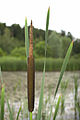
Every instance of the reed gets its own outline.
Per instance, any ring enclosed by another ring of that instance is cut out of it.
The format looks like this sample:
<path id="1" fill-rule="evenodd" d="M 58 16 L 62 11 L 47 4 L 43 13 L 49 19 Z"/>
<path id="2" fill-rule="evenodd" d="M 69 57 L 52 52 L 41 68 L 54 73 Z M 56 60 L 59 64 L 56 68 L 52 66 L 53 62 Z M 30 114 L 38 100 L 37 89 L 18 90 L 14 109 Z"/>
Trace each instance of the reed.
<path id="1" fill-rule="evenodd" d="M 31 20 L 30 33 L 30 41 L 29 45 L 30 43 L 29 48 L 29 52 L 28 63 L 27 76 L 27 81 L 28 95 L 28 106 L 29 112 L 32 112 L 34 109 L 34 101 L 35 93 L 34 95 L 35 89 L 35 70 L 34 63 L 33 50 L 33 33 L 32 26 L 32 22 Z"/>
<path id="2" fill-rule="evenodd" d="M 7 98 L 7 103 L 9 114 L 9 119 L 11 120 L 15 120 L 13 119 L 18 120 L 19 120 L 19 116 L 21 111 L 21 106 L 20 106 L 18 111 L 17 114 L 16 119 L 14 116 L 14 110 L 13 105 L 11 109 L 10 105 L 8 100 Z"/>
<path id="3" fill-rule="evenodd" d="M 41 89 L 39 101 L 38 111 L 37 120 L 40 120 L 41 118 L 42 109 L 43 101 L 43 94 L 44 96 L 43 92 L 44 94 L 44 89 L 45 77 L 45 73 L 46 61 L 46 57 L 47 43 L 48 31 L 49 23 L 50 9 L 50 8 L 49 6 L 47 14 L 46 25 L 45 38 L 45 59 L 44 63 L 43 74 L 41 86 Z"/>

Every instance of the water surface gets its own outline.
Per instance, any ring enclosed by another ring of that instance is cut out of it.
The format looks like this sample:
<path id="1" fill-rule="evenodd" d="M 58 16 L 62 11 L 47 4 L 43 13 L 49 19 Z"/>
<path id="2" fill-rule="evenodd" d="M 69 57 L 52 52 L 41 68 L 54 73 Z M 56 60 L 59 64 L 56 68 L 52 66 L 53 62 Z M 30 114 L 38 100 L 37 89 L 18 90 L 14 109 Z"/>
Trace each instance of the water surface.
<path id="1" fill-rule="evenodd" d="M 20 108 L 19 107 L 19 104 L 17 107 L 17 105 L 21 100 L 26 98 L 27 94 L 27 72 L 2 72 L 3 80 L 5 84 L 6 90 L 6 96 L 9 96 L 11 102 L 15 103 L 16 107 Z M 66 120 L 70 120 L 74 118 L 74 76 L 77 76 L 78 77 L 78 81 L 80 84 L 79 80 L 80 82 L 80 71 L 76 71 L 74 72 L 65 72 L 65 73 L 63 77 L 62 81 L 68 80 L 69 81 L 68 83 L 68 87 L 66 91 L 65 98 L 66 96 L 65 105 L 65 109 L 66 113 L 64 117 L 68 116 L 69 113 L 69 119 L 67 118 L 68 119 Z M 44 94 L 45 98 L 44 96 L 45 100 L 48 96 L 50 94 L 52 100 L 50 101 L 53 101 L 53 98 L 57 83 L 59 78 L 60 72 L 46 72 L 45 77 L 45 83 Z M 36 72 L 35 77 L 36 78 L 35 83 L 35 111 L 37 111 L 38 103 L 40 94 L 41 84 L 42 76 L 42 72 Z M 57 99 L 60 93 L 60 87 L 58 91 L 57 97 Z M 80 94 L 80 89 L 78 90 L 79 94 Z M 54 112 L 54 107 L 53 110 Z M 71 117 L 73 118 L 70 118 Z"/>

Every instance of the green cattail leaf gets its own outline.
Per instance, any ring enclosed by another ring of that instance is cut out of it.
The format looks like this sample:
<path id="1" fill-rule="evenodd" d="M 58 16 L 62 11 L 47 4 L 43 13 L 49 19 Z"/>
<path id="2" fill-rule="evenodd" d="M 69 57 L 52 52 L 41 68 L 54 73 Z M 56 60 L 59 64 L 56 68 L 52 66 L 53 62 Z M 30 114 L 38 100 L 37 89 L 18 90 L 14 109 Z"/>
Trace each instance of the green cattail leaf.
<path id="1" fill-rule="evenodd" d="M 48 10 L 47 16 L 46 25 L 45 38 L 45 58 L 44 65 L 43 74 L 41 86 L 41 89 L 39 101 L 38 111 L 37 120 L 40 120 L 41 118 L 41 114 L 43 102 L 43 98 L 44 88 L 45 76 L 45 72 L 46 60 L 46 56 L 47 46 L 47 42 L 48 32 L 49 20 L 50 8 Z"/>
<path id="2" fill-rule="evenodd" d="M 21 107 L 20 105 L 19 111 L 18 111 L 16 120 L 20 119 L 19 118 L 19 116 L 21 111 Z"/>
<path id="3" fill-rule="evenodd" d="M 73 41 L 72 41 L 67 51 L 67 53 L 64 60 L 61 70 L 58 82 L 55 93 L 54 97 L 55 97 L 59 87 L 61 81 L 63 76 L 64 72 L 66 69 L 70 56 L 72 49 L 73 45 Z"/>
<path id="4" fill-rule="evenodd" d="M 48 33 L 49 22 L 50 14 L 50 6 L 48 9 L 46 22 L 46 26 L 45 37 L 45 56 L 46 58 L 47 46 Z"/>
<path id="5" fill-rule="evenodd" d="M 49 23 L 50 11 L 50 6 L 48 9 L 47 15 L 46 26 L 46 31 L 48 31 Z"/>
<path id="6" fill-rule="evenodd" d="M 55 120 L 59 109 L 60 99 L 61 101 L 61 96 L 59 96 L 58 101 L 56 105 L 55 111 L 54 114 L 53 120 Z"/>
<path id="7" fill-rule="evenodd" d="M 5 100 L 4 102 L 5 92 L 5 87 L 3 85 L 1 93 L 1 120 L 4 120 L 4 104 Z"/>
<path id="8" fill-rule="evenodd" d="M 8 100 L 7 98 L 7 103 L 9 114 L 9 116 L 10 120 L 14 120 L 13 114 Z"/>
<path id="9" fill-rule="evenodd" d="M 26 55 L 27 59 L 29 55 L 29 44 L 28 33 L 28 29 L 27 22 L 27 18 L 25 18 L 25 45 Z"/>

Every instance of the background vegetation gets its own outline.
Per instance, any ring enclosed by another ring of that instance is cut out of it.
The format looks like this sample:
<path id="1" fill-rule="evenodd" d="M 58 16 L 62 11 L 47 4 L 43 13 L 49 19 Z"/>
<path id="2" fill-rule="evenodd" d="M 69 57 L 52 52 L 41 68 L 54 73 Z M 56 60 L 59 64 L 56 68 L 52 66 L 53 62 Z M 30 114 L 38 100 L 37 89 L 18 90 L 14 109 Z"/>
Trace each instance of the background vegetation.
<path id="1" fill-rule="evenodd" d="M 19 24 L 14 24 L 10 26 L 6 26 L 6 24 L 4 23 L 0 23 L 0 66 L 2 66 L 2 70 L 26 70 L 25 64 L 26 64 L 25 60 L 26 56 L 25 51 L 25 37 L 24 32 L 25 34 L 24 27 L 22 29 Z M 66 52 L 73 38 L 72 34 L 69 31 L 66 35 L 65 31 L 62 30 L 61 33 L 56 33 L 58 32 L 49 30 L 48 34 L 49 34 L 48 40 L 47 51 L 47 71 L 60 70 L 60 68 L 62 64 L 63 59 L 66 54 Z M 43 62 L 45 49 L 45 34 L 44 30 L 38 29 L 33 27 L 33 37 L 34 51 L 34 55 L 36 59 L 36 70 L 42 70 L 43 66 Z M 74 42 L 73 50 L 72 52 L 71 59 L 68 66 L 67 70 L 80 70 L 80 39 L 76 39 Z M 27 27 L 30 28 L 30 27 L 31 26 Z"/>

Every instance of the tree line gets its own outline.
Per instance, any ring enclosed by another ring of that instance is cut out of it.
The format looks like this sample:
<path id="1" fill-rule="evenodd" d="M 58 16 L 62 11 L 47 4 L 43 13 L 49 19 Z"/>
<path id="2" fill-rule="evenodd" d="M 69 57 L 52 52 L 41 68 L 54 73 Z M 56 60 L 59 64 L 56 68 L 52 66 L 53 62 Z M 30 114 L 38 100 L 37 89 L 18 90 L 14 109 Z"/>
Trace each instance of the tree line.
<path id="1" fill-rule="evenodd" d="M 24 26 L 22 29 L 19 24 L 14 24 L 10 26 L 6 26 L 6 23 L 0 23 L 0 56 L 8 55 L 17 56 L 25 56 L 25 35 Z M 49 31 L 48 35 L 49 33 L 47 48 L 47 57 L 62 58 L 64 58 L 65 55 L 68 47 L 70 43 L 73 39 L 73 37 L 71 33 L 69 31 L 66 36 L 66 32 L 62 30 L 60 33 L 58 33 L 55 31 L 49 30 Z M 44 57 L 45 45 L 45 31 L 41 29 L 36 29 L 38 28 L 33 27 L 33 37 L 34 53 L 35 57 Z M 80 39 L 76 39 L 74 42 L 73 50 L 72 55 L 80 54 Z M 28 31 L 30 27 L 31 26 L 28 26 Z"/>

